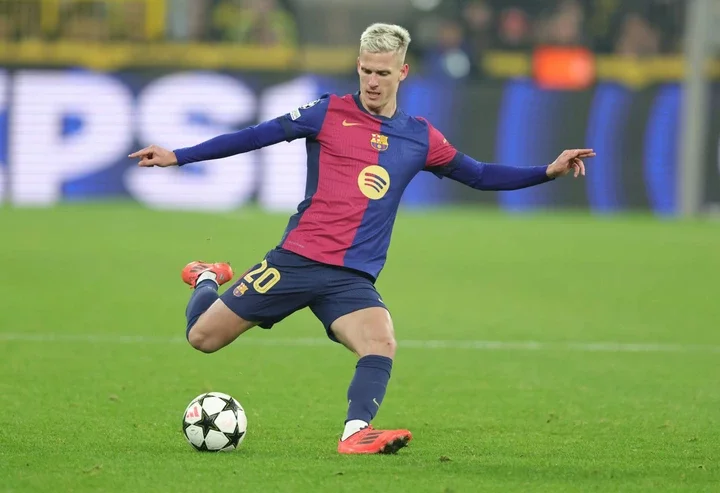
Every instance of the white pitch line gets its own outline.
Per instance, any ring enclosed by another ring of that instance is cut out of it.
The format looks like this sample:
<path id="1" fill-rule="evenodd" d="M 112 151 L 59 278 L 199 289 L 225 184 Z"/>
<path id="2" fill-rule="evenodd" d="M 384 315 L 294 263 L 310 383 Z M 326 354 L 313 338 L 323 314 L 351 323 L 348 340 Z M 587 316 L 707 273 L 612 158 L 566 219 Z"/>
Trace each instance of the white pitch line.
<path id="1" fill-rule="evenodd" d="M 511 341 L 455 340 L 400 340 L 397 345 L 402 348 L 423 349 L 454 349 L 500 351 L 553 351 L 622 353 L 626 352 L 663 353 L 720 353 L 720 345 L 702 345 L 643 343 L 597 342 L 563 342 Z M 38 333 L 0 333 L 0 342 L 56 343 L 135 344 L 187 344 L 184 337 L 169 337 L 121 335 Z M 288 347 L 309 346 L 332 346 L 332 342 L 325 338 L 271 338 L 241 337 L 236 344 L 252 346 L 284 346 Z"/>

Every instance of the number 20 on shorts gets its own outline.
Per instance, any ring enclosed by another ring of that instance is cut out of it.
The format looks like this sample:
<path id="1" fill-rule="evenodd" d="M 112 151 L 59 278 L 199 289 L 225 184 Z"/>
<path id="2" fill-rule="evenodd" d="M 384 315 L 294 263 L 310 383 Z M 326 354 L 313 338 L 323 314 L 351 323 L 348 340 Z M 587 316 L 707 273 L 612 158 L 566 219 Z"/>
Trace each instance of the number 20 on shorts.
<path id="1" fill-rule="evenodd" d="M 253 287 L 257 293 L 263 294 L 270 290 L 275 284 L 280 281 L 281 276 L 278 270 L 272 267 L 268 268 L 267 260 L 263 260 L 257 268 L 247 273 L 243 278 L 243 280 Z"/>

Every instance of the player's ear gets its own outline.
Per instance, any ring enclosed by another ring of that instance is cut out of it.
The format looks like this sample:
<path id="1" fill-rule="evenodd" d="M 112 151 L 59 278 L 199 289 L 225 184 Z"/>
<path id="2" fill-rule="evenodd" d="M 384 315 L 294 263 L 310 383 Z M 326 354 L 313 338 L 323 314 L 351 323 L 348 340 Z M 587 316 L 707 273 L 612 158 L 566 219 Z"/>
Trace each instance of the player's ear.
<path id="1" fill-rule="evenodd" d="M 357 68 L 357 72 L 360 73 L 360 66 L 361 68 L 360 62 L 360 58 L 358 55 L 356 63 Z"/>
<path id="2" fill-rule="evenodd" d="M 402 81 L 406 79 L 408 75 L 409 71 L 409 66 L 406 62 L 402 67 L 400 73 L 400 81 Z"/>

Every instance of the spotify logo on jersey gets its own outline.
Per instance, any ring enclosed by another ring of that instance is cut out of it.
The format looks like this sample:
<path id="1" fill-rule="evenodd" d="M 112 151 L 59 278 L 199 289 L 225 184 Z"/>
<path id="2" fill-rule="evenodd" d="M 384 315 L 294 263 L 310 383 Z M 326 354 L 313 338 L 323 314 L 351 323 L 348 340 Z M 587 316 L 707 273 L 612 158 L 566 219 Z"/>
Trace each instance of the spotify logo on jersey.
<path id="1" fill-rule="evenodd" d="M 380 199 L 386 194 L 390 184 L 390 178 L 388 172 L 380 166 L 374 165 L 366 167 L 362 170 L 358 178 L 358 185 L 361 192 L 367 197 L 372 200 L 376 200 Z"/>

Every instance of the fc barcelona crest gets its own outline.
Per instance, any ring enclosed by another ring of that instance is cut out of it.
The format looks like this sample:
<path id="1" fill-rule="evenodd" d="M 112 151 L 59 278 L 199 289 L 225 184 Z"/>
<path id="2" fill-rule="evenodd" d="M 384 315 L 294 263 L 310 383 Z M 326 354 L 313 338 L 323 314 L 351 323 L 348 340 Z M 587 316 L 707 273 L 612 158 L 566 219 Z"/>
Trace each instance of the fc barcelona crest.
<path id="1" fill-rule="evenodd" d="M 248 289 L 248 287 L 245 283 L 241 283 L 236 287 L 234 288 L 233 292 L 234 296 L 239 297 L 245 294 L 245 293 Z"/>
<path id="2" fill-rule="evenodd" d="M 388 138 L 387 136 L 381 134 L 377 134 L 373 133 L 371 139 L 371 146 L 375 149 L 379 151 L 385 151 L 389 147 Z"/>

